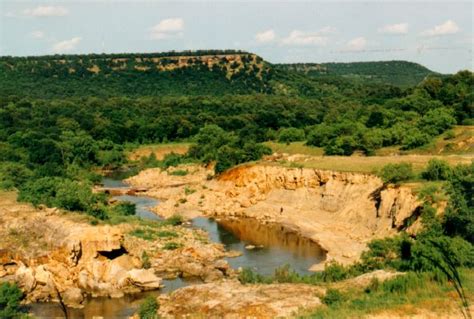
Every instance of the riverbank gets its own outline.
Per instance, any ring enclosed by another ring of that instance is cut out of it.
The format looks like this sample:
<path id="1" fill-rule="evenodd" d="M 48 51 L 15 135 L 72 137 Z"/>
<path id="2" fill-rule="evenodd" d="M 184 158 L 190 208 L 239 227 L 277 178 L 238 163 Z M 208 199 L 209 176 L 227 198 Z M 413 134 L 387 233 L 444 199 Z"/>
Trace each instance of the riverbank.
<path id="1" fill-rule="evenodd" d="M 81 307 L 92 297 L 121 298 L 126 295 L 163 288 L 163 278 L 190 277 L 205 281 L 212 281 L 231 275 L 231 270 L 222 258 L 231 254 L 224 250 L 223 246 L 209 241 L 206 232 L 183 226 L 134 218 L 116 225 L 110 225 L 103 222 L 97 225 L 87 216 L 63 211 L 53 208 L 35 208 L 28 204 L 17 203 L 15 192 L 2 192 L 0 198 L 0 235 L 2 239 L 0 246 L 0 282 L 16 282 L 25 294 L 25 303 L 48 302 L 63 302 L 70 307 Z"/>
<path id="2" fill-rule="evenodd" d="M 317 243 L 327 254 L 327 261 L 333 260 L 343 264 L 350 264 L 357 261 L 369 241 L 375 238 L 381 238 L 395 234 L 405 227 L 406 220 L 416 213 L 421 204 L 410 188 L 386 186 L 378 177 L 368 174 L 337 172 L 295 167 L 283 167 L 275 165 L 271 162 L 261 162 L 236 167 L 213 179 L 208 178 L 214 174 L 211 169 L 196 165 L 184 165 L 163 171 L 159 169 L 148 169 L 126 180 L 133 186 L 146 187 L 146 195 L 164 200 L 161 204 L 153 209 L 160 216 L 182 215 L 189 219 L 198 216 L 209 216 L 226 219 L 255 218 L 259 223 L 279 225 Z M 324 262 L 313 265 L 312 270 L 321 270 L 324 266 Z M 410 227 L 415 230 L 419 223 L 415 221 Z M 186 172 L 177 176 L 176 171 Z"/>

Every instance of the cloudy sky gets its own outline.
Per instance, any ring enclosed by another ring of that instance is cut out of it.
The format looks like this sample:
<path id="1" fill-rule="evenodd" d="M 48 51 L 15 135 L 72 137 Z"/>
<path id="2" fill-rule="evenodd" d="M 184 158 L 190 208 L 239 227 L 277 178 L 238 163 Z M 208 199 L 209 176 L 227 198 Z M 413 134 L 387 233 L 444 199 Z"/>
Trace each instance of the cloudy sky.
<path id="1" fill-rule="evenodd" d="M 225 48 L 246 50 L 257 53 L 270 62 L 337 62 L 387 60 L 407 60 L 420 63 L 438 72 L 452 73 L 462 69 L 473 69 L 473 5 L 471 1 L 458 2 L 452 1 L 363 1 L 236 1 L 223 0 L 217 1 L 85 1 L 20 1 L 0 0 L 0 55 L 41 55 L 59 53 L 89 53 L 154 52 L 189 49 Z"/>

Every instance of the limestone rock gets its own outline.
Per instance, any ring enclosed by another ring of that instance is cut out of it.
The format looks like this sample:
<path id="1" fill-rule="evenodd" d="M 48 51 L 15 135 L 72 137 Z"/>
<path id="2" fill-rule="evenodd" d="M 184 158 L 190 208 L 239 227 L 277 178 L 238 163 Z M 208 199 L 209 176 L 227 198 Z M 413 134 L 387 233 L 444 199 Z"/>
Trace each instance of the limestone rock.
<path id="1" fill-rule="evenodd" d="M 133 269 L 128 272 L 130 280 L 132 284 L 141 288 L 148 289 L 157 289 L 160 287 L 161 283 L 161 279 L 154 274 L 153 270 L 149 269 Z"/>
<path id="2" fill-rule="evenodd" d="M 69 288 L 61 294 L 62 297 L 65 304 L 72 307 L 80 307 L 83 301 L 84 301 L 84 297 L 80 288 Z"/>

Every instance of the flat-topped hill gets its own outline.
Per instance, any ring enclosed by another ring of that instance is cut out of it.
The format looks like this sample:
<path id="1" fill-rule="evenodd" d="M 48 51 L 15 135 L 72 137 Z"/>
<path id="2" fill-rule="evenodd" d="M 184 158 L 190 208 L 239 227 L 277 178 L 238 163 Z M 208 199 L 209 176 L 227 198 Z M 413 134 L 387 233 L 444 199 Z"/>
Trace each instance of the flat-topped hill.
<path id="1" fill-rule="evenodd" d="M 342 77 L 378 83 L 385 83 L 403 87 L 416 85 L 421 82 L 427 75 L 438 74 L 419 64 L 406 61 L 375 61 L 373 62 L 330 63 L 306 63 L 284 64 L 278 64 L 277 66 L 282 69 L 303 73 L 311 77 L 321 78 L 328 77 Z"/>

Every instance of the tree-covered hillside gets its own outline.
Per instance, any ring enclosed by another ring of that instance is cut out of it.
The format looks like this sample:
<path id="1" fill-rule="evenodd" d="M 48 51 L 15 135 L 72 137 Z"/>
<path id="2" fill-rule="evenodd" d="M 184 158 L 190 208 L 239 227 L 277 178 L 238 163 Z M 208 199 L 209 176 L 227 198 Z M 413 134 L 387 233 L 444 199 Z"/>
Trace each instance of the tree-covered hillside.
<path id="1" fill-rule="evenodd" d="M 0 57 L 0 95 L 27 95 L 33 97 L 87 96 L 151 96 L 174 95 L 211 95 L 265 93 L 269 92 L 268 81 L 271 71 L 269 65 L 256 55 L 240 51 L 212 50 L 213 51 L 179 52 L 148 54 L 61 55 L 34 57 Z"/>
<path id="2" fill-rule="evenodd" d="M 322 64 L 310 63 L 280 64 L 276 65 L 279 69 L 299 72 L 315 78 L 319 78 L 342 77 L 350 79 L 374 83 L 380 83 L 389 84 L 401 87 L 407 87 L 416 85 L 429 75 L 437 74 L 422 65 L 416 63 L 405 61 L 380 61 L 378 62 L 363 62 L 341 63 L 320 63 Z"/>
<path id="3" fill-rule="evenodd" d="M 338 95 L 378 102 L 383 97 L 400 94 L 400 87 L 406 88 L 417 84 L 429 74 L 434 73 L 418 64 L 406 62 L 386 62 L 311 64 L 274 65 L 251 53 L 231 50 L 211 50 L 207 51 L 195 51 L 137 54 L 114 54 L 60 55 L 33 57 L 0 57 L 0 95 L 10 95 L 29 96 L 37 98 L 49 98 L 67 96 L 98 96 L 102 97 L 123 96 L 202 95 L 251 94 L 256 93 L 297 96 L 316 98 Z"/>

